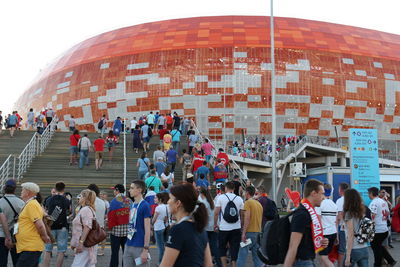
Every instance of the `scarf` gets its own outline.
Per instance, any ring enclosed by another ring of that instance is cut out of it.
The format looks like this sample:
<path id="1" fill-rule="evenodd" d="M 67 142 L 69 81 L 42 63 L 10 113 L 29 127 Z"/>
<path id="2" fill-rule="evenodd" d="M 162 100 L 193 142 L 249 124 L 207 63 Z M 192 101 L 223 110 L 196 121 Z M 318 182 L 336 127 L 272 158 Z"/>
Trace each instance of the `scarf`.
<path id="1" fill-rule="evenodd" d="M 129 209 L 131 202 L 129 198 L 121 194 L 119 194 L 111 201 L 108 214 L 108 226 L 110 230 L 115 226 L 126 224 L 128 224 L 129 220 Z"/>
<path id="2" fill-rule="evenodd" d="M 321 242 L 324 238 L 323 233 L 323 229 L 321 221 L 312 205 L 307 199 L 303 199 L 301 202 L 302 204 L 306 209 L 307 210 L 311 217 L 311 222 L 312 238 L 313 240 L 315 253 L 317 253 L 324 249 L 322 246 Z"/>

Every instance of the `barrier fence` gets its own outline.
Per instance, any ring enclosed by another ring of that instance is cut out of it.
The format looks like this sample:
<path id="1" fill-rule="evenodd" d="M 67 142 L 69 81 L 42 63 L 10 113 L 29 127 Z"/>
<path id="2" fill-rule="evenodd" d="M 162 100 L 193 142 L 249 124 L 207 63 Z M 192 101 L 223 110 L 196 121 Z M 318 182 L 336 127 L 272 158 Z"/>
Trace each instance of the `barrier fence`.
<path id="1" fill-rule="evenodd" d="M 34 158 L 44 152 L 45 149 L 49 144 L 55 132 L 55 128 L 56 122 L 52 121 L 45 129 L 42 134 L 34 133 L 32 137 L 28 143 L 19 155 L 10 154 L 0 168 L 0 188 L 2 188 L 7 179 L 16 179 L 18 182 L 23 176 L 23 175 L 28 169 Z"/>

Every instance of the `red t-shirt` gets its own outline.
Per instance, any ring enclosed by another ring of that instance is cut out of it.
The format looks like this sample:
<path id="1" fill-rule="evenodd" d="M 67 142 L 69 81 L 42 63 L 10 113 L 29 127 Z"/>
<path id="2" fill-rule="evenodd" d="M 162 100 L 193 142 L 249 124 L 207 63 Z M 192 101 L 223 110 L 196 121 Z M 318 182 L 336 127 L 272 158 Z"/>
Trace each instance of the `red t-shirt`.
<path id="1" fill-rule="evenodd" d="M 166 119 L 167 124 L 172 124 L 173 122 L 173 118 L 171 116 L 167 116 Z"/>
<path id="2" fill-rule="evenodd" d="M 168 130 L 166 129 L 160 129 L 159 132 L 160 141 L 161 139 L 162 141 L 164 136 Z"/>
<path id="3" fill-rule="evenodd" d="M 105 140 L 100 138 L 99 138 L 95 140 L 93 144 L 94 144 L 95 151 L 104 151 Z"/>
<path id="4" fill-rule="evenodd" d="M 221 159 L 221 161 L 225 164 L 223 165 L 228 166 L 229 162 L 229 158 L 227 154 L 224 152 L 219 152 L 217 156 L 217 160 L 220 159 Z"/>
<path id="5" fill-rule="evenodd" d="M 81 137 L 79 134 L 74 135 L 73 133 L 70 137 L 70 146 L 77 146 L 78 144 L 78 142 Z"/>
<path id="6" fill-rule="evenodd" d="M 197 171 L 198 168 L 202 166 L 204 161 L 206 160 L 204 159 L 206 158 L 202 157 L 196 153 L 195 155 L 194 153 L 193 169 L 193 173 Z"/>

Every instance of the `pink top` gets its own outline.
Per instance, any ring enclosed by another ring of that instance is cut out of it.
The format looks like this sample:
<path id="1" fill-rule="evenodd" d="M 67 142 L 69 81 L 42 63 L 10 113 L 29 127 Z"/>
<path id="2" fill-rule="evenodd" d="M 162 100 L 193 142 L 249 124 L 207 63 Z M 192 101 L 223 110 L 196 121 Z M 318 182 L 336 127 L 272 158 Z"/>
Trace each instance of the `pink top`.
<path id="1" fill-rule="evenodd" d="M 212 151 L 213 145 L 209 143 L 204 143 L 201 147 L 204 152 L 205 155 L 212 155 Z"/>
<path id="2" fill-rule="evenodd" d="M 89 206 L 86 206 L 81 209 L 72 222 L 72 230 L 71 247 L 77 247 L 79 244 L 79 240 L 82 234 L 83 229 L 83 225 L 81 223 L 81 217 L 82 219 L 82 223 L 87 226 L 91 229 L 92 227 L 92 220 L 94 217 L 95 213 L 93 212 Z M 95 246 L 87 248 L 88 247 L 83 246 L 83 250 L 89 250 L 90 264 L 96 264 L 97 260 L 96 254 L 95 251 Z"/>

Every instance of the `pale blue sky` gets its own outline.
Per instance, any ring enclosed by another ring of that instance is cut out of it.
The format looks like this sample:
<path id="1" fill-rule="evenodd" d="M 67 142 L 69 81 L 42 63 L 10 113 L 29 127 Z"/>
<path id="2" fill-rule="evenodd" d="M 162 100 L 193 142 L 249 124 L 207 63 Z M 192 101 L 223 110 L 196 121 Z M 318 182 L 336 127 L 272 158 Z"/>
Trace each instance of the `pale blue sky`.
<path id="1" fill-rule="evenodd" d="M 253 0 L 203 0 L 199 1 L 185 0 L 155 0 L 151 1 L 131 0 L 71 0 L 67 1 L 51 0 L 21 0 L 19 1 L 0 1 L 0 32 L 1 36 L 0 47 L 1 54 L 0 71 L 0 110 L 7 114 L 11 109 L 13 104 L 21 93 L 26 90 L 35 76 L 42 69 L 56 57 L 71 46 L 95 35 L 122 27 L 159 20 L 200 16 L 225 15 L 270 15 L 269 1 Z M 344 24 L 400 34 L 400 29 L 398 20 L 399 0 L 382 0 L 378 1 L 366 0 L 275 0 L 274 15 L 285 17 L 293 17 Z"/>

